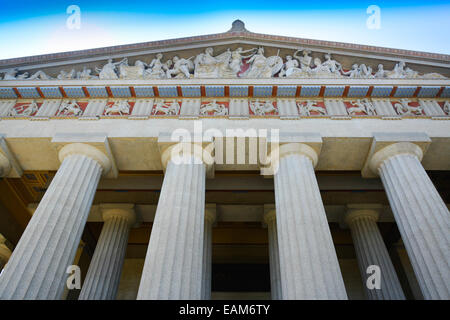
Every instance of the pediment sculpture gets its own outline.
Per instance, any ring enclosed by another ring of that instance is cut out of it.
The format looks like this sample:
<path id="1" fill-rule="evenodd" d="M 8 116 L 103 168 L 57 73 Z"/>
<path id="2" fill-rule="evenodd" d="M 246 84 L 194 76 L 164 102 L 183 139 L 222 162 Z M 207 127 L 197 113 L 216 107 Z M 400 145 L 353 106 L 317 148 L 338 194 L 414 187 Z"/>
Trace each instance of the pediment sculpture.
<path id="1" fill-rule="evenodd" d="M 364 64 L 353 64 L 349 70 L 344 70 L 342 64 L 333 58 L 330 53 L 324 54 L 323 60 L 318 57 L 312 58 L 310 50 L 304 49 L 297 50 L 291 55 L 286 55 L 284 59 L 278 55 L 272 56 L 266 56 L 263 47 L 244 50 L 240 47 L 234 50 L 228 49 L 224 52 L 215 56 L 213 47 L 207 47 L 205 51 L 195 56 L 184 58 L 177 55 L 163 62 L 163 54 L 159 53 L 148 63 L 137 59 L 133 65 L 129 65 L 128 57 L 114 63 L 113 59 L 108 59 L 107 63 L 94 69 L 95 74 L 85 66 L 80 72 L 73 69 L 69 71 L 61 70 L 55 79 L 63 80 L 78 79 L 82 80 L 97 79 L 111 80 L 124 79 L 133 79 L 226 78 L 346 78 L 373 79 L 412 79 L 416 78 L 429 79 L 444 79 L 447 78 L 438 73 L 430 73 L 422 74 L 406 66 L 405 61 L 399 61 L 392 70 L 385 70 L 383 63 L 378 65 L 376 71 L 371 66 Z M 4 73 L 3 80 L 50 80 L 54 78 L 40 70 L 32 74 L 27 72 L 19 73 L 18 69 L 12 69 Z"/>

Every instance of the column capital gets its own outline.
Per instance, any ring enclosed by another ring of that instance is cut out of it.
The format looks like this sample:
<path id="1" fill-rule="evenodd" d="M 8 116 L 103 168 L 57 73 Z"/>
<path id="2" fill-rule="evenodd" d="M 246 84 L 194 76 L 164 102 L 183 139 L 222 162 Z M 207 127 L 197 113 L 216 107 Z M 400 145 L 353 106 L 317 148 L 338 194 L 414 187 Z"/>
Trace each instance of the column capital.
<path id="1" fill-rule="evenodd" d="M 311 160 L 313 167 L 317 165 L 319 153 L 320 151 L 316 150 L 311 146 L 307 144 L 303 143 L 295 142 L 289 143 L 283 143 L 275 147 L 273 147 L 270 153 L 270 166 L 261 169 L 261 174 L 268 176 L 272 175 L 278 171 L 279 164 L 279 160 L 287 156 L 296 154 L 305 156 Z"/>
<path id="2" fill-rule="evenodd" d="M 280 132 L 279 139 L 279 147 L 275 146 L 275 147 L 271 152 L 271 157 L 272 161 L 280 159 L 288 155 L 293 154 L 300 154 L 306 156 L 311 159 L 314 167 L 317 163 L 323 142 L 320 133 L 312 132 L 301 133 L 287 132 Z M 278 152 L 278 155 L 275 153 Z"/>
<path id="3" fill-rule="evenodd" d="M 163 149 L 161 156 L 161 160 L 164 168 L 166 168 L 169 161 L 172 160 L 178 164 L 192 163 L 192 157 L 199 161 L 198 163 L 203 163 L 207 165 L 211 165 L 214 163 L 214 159 L 212 155 L 210 150 L 208 150 L 208 146 L 204 146 L 200 144 L 196 143 L 184 142 L 180 142 L 169 146 Z M 193 163 L 197 163 L 195 159 Z"/>
<path id="4" fill-rule="evenodd" d="M 204 164 L 206 167 L 206 174 L 208 178 L 214 178 L 214 148 L 215 146 L 212 137 L 203 137 L 199 138 L 195 136 L 195 133 L 192 133 L 193 137 L 192 139 L 189 132 L 184 135 L 178 136 L 165 132 L 161 132 L 158 137 L 158 144 L 161 156 L 161 162 L 164 170 L 165 170 L 169 161 L 172 161 L 176 164 Z"/>
<path id="5" fill-rule="evenodd" d="M 112 203 L 110 204 L 100 204 L 100 209 L 102 213 L 102 217 L 105 222 L 110 219 L 116 217 L 121 217 L 126 219 L 131 227 L 136 223 L 136 214 L 134 209 L 135 205 L 134 204 Z"/>
<path id="6" fill-rule="evenodd" d="M 52 145 L 56 150 L 59 159 L 61 163 L 67 156 L 77 154 L 84 155 L 94 160 L 102 166 L 102 175 L 109 178 L 117 178 L 118 174 L 118 169 L 111 149 L 109 143 L 108 138 L 106 133 L 90 133 L 86 132 L 84 133 L 76 132 L 74 133 L 56 133 L 51 140 Z"/>
<path id="7" fill-rule="evenodd" d="M 344 220 L 347 225 L 351 225 L 355 220 L 362 218 L 368 218 L 376 222 L 378 221 L 380 213 L 383 207 L 381 204 L 347 204 L 347 210 L 344 217 Z"/>
<path id="8" fill-rule="evenodd" d="M 205 207 L 205 219 L 209 221 L 212 225 L 216 220 L 217 216 L 216 208 L 216 204 L 206 204 Z"/>
<path id="9" fill-rule="evenodd" d="M 378 170 L 381 164 L 386 160 L 392 157 L 404 154 L 416 156 L 419 161 L 421 161 L 423 157 L 423 152 L 421 148 L 417 145 L 413 143 L 409 142 L 398 142 L 385 147 L 374 154 L 371 158 L 369 164 L 370 168 L 373 172 L 378 174 Z"/>
<path id="10" fill-rule="evenodd" d="M 374 133 L 372 144 L 361 172 L 363 177 L 368 178 L 373 178 L 379 175 L 378 169 L 383 162 L 389 158 L 403 154 L 407 154 L 414 155 L 420 162 L 431 141 L 427 134 L 420 132 L 387 133 L 386 133 Z"/>
<path id="11" fill-rule="evenodd" d="M 72 143 L 64 145 L 59 151 L 58 156 L 61 163 L 62 163 L 64 159 L 70 156 L 75 155 L 83 155 L 93 159 L 99 163 L 103 169 L 103 175 L 105 175 L 110 171 L 111 167 L 111 162 L 107 156 L 101 151 L 95 147 L 88 144 L 82 143 Z"/>
<path id="12" fill-rule="evenodd" d="M 8 177 L 17 178 L 22 176 L 23 171 L 21 167 L 13 154 L 10 150 L 7 144 L 3 134 L 0 134 L 0 177 Z"/>
<path id="13" fill-rule="evenodd" d="M 279 152 L 279 157 L 280 159 L 288 155 L 293 154 L 298 154 L 303 155 L 309 158 L 312 162 L 314 167 L 315 167 L 318 161 L 318 152 L 308 145 L 303 143 L 288 143 L 280 145 Z"/>
<path id="14" fill-rule="evenodd" d="M 314 132 L 304 132 L 300 133 L 296 132 L 285 132 L 281 131 L 278 135 L 272 136 L 267 139 L 267 148 L 269 156 L 267 160 L 262 161 L 266 163 L 261 168 L 261 174 L 265 176 L 272 176 L 277 172 L 278 168 L 279 160 L 286 156 L 293 154 L 298 154 L 306 156 L 311 160 L 314 167 L 316 166 L 323 142 L 320 133 Z"/>
<path id="15" fill-rule="evenodd" d="M 266 225 L 271 222 L 271 221 L 276 220 L 276 208 L 274 204 L 265 204 L 264 207 L 263 221 Z"/>

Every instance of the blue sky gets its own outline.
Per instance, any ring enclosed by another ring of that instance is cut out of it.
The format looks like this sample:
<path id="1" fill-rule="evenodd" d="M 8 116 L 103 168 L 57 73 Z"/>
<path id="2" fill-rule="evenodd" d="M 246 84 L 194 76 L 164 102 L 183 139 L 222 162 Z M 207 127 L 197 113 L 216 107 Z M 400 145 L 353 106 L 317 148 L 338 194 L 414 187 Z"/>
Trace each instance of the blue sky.
<path id="1" fill-rule="evenodd" d="M 235 19 L 242 19 L 249 30 L 255 32 L 333 41 L 337 41 L 450 54 L 450 1 L 337 1 L 261 0 L 257 2 L 241 0 L 215 1 L 122 1 L 111 0 L 69 1 L 12 1 L 0 0 L 0 59 L 132 43 L 222 32 L 227 31 Z M 81 11 L 81 29 L 68 29 L 65 23 L 69 16 L 65 11 L 69 5 L 77 5 Z M 365 25 L 369 15 L 365 10 L 371 5 L 376 5 L 381 9 L 380 29 L 370 29 Z"/>

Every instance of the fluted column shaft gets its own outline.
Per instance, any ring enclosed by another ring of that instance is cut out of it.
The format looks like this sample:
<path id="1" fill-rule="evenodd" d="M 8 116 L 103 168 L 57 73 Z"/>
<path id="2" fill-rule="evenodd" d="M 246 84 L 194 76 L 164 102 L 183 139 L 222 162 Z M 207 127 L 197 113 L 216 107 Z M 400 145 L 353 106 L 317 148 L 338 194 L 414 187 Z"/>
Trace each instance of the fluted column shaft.
<path id="1" fill-rule="evenodd" d="M 280 263 L 282 294 L 282 299 L 347 299 L 345 288 L 333 243 L 319 189 L 314 171 L 314 166 L 317 161 L 317 155 L 313 149 L 305 144 L 295 143 L 280 146 L 278 169 L 274 176 L 278 241 L 280 256 Z"/>
<path id="2" fill-rule="evenodd" d="M 110 208 L 103 211 L 104 224 L 82 288 L 79 298 L 79 300 L 114 300 L 117 294 L 123 264 L 127 247 L 130 228 L 135 221 L 133 209 L 130 207 L 129 209 L 117 208 L 118 209 Z"/>
<path id="3" fill-rule="evenodd" d="M 405 298 L 402 288 L 387 250 L 376 223 L 378 219 L 378 212 L 373 209 L 350 209 L 346 216 L 346 221 L 350 228 L 362 279 L 367 295 L 370 300 L 404 300 Z M 368 277 L 367 268 L 371 265 L 377 265 L 380 269 L 380 289 L 369 289 L 366 282 Z"/>
<path id="4" fill-rule="evenodd" d="M 204 236 L 203 257 L 203 264 L 202 287 L 202 300 L 211 300 L 211 286 L 212 256 L 212 226 L 216 218 L 216 214 L 210 210 L 206 209 L 205 214 Z"/>
<path id="5" fill-rule="evenodd" d="M 450 299 L 450 216 L 449 211 L 424 169 L 420 161 L 423 155 L 421 150 L 417 145 L 410 143 L 396 143 L 381 150 L 374 155 L 371 162 L 371 170 L 377 170 L 381 178 L 403 241 L 422 292 L 425 299 Z"/>
<path id="6" fill-rule="evenodd" d="M 271 289 L 271 296 L 272 300 L 281 300 L 282 296 L 280 266 L 279 255 L 278 240 L 276 219 L 276 215 L 275 210 L 271 210 L 264 215 L 264 220 L 267 225 L 268 232 L 269 252 L 270 275 Z"/>
<path id="7" fill-rule="evenodd" d="M 67 267 L 72 264 L 91 206 L 102 171 L 109 171 L 109 159 L 96 148 L 88 145 L 76 143 L 67 145 L 59 152 L 62 163 L 25 230 L 0 278 L 0 299 L 60 299 L 65 285 L 67 276 L 66 271 Z"/>
<path id="8" fill-rule="evenodd" d="M 147 252 L 140 284 L 137 299 L 201 299 L 202 288 L 204 225 L 205 193 L 206 167 L 200 156 L 196 154 L 186 155 L 184 161 L 176 162 L 170 157 L 168 161 Z"/>

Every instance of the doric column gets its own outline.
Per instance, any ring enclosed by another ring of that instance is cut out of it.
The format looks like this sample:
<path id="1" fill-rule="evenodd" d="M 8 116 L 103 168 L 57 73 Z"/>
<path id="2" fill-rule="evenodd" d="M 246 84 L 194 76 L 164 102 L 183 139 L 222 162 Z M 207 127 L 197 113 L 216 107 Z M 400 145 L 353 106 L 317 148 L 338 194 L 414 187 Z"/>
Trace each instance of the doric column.
<path id="1" fill-rule="evenodd" d="M 0 234 L 0 273 L 1 271 L 8 261 L 11 255 L 11 250 L 5 245 L 6 240 L 3 236 L 3 235 Z"/>
<path id="2" fill-rule="evenodd" d="M 370 300 L 404 300 L 405 298 L 402 288 L 391 260 L 378 228 L 377 224 L 380 208 L 376 205 L 349 205 L 345 218 L 345 222 L 350 228 L 359 266 L 362 279 L 367 295 Z M 380 269 L 380 289 L 369 289 L 366 284 L 368 277 L 367 268 L 372 265 L 377 265 Z"/>
<path id="3" fill-rule="evenodd" d="M 275 209 L 271 209 L 266 211 L 263 218 L 268 230 L 269 254 L 270 273 L 271 293 L 272 300 L 279 300 L 282 298 L 281 287 L 281 281 L 280 266 L 279 255 L 278 240 L 276 218 L 276 213 Z"/>
<path id="4" fill-rule="evenodd" d="M 133 204 L 106 204 L 101 206 L 102 213 L 104 224 L 93 255 L 79 298 L 79 300 L 114 300 L 116 296 L 119 285 L 120 278 L 128 241 L 129 230 L 136 220 Z"/>
<path id="5" fill-rule="evenodd" d="M 212 258 L 212 227 L 216 219 L 216 213 L 215 208 L 208 208 L 208 206 L 205 210 L 204 240 L 203 253 L 203 264 L 202 287 L 202 300 L 211 300 L 211 280 Z"/>
<path id="6" fill-rule="evenodd" d="M 396 221 L 415 273 L 425 299 L 450 299 L 450 240 L 450 213 L 420 162 L 423 156 L 423 151 L 418 145 L 410 142 L 398 142 L 385 147 L 374 154 L 371 158 L 369 164 L 371 170 L 380 175 Z"/>
<path id="7" fill-rule="evenodd" d="M 347 299 L 345 288 L 333 243 L 314 170 L 318 157 L 317 152 L 311 147 L 302 143 L 288 143 L 280 146 L 279 151 L 279 163 L 274 174 L 278 243 L 280 255 L 280 266 L 282 293 L 282 299 Z"/>
<path id="8" fill-rule="evenodd" d="M 59 158 L 62 163 L 25 230 L 0 278 L 0 299 L 59 299 L 63 291 L 67 276 L 66 271 L 67 267 L 72 264 L 91 206 L 101 174 L 108 172 L 112 164 L 106 155 L 93 146 L 81 143 L 74 143 L 64 146 L 59 153 Z"/>
<path id="9" fill-rule="evenodd" d="M 203 258 L 204 224 L 206 166 L 204 160 L 205 153 L 200 145 L 178 143 L 168 148 L 162 153 L 162 163 L 166 167 L 165 174 L 145 261 L 137 299 L 201 299 L 202 288 Z"/>

